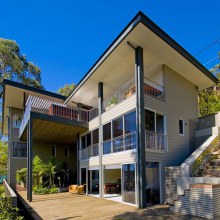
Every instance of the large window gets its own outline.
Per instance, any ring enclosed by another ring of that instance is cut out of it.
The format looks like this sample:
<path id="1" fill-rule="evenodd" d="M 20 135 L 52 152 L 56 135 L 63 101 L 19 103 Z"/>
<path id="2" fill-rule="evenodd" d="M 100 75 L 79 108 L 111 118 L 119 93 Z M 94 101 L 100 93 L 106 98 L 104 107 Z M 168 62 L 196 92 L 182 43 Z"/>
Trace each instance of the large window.
<path id="1" fill-rule="evenodd" d="M 15 128 L 19 128 L 21 124 L 22 120 L 22 116 L 17 114 L 16 114 L 12 116 L 12 127 Z"/>
<path id="2" fill-rule="evenodd" d="M 111 122 L 108 123 L 104 125 L 103 126 L 103 154 L 107 154 L 111 153 L 111 134 L 112 136 L 111 132 L 112 134 L 111 129 Z"/>
<path id="3" fill-rule="evenodd" d="M 27 157 L 27 144 L 25 143 L 17 142 L 13 142 L 13 157 L 25 157 L 23 158 Z"/>
<path id="4" fill-rule="evenodd" d="M 112 121 L 113 131 L 113 152 L 119 152 L 124 150 L 124 136 L 123 138 L 124 130 L 123 121 L 123 117 L 119 117 L 121 118 L 118 118 Z"/>
<path id="5" fill-rule="evenodd" d="M 159 150 L 163 150 L 167 149 L 166 137 L 165 132 L 165 118 L 163 114 L 160 114 L 146 109 L 145 112 L 145 121 L 146 139 L 146 148 L 154 149 Z"/>
<path id="6" fill-rule="evenodd" d="M 135 134 L 136 128 L 136 113 L 135 111 L 130 113 L 129 113 L 124 116 L 124 119 L 125 135 L 126 133 L 125 138 L 125 150 L 134 149 L 136 146 L 136 132 Z"/>
<path id="7" fill-rule="evenodd" d="M 92 131 L 92 144 L 98 144 L 99 142 L 99 129 L 98 128 Z"/>

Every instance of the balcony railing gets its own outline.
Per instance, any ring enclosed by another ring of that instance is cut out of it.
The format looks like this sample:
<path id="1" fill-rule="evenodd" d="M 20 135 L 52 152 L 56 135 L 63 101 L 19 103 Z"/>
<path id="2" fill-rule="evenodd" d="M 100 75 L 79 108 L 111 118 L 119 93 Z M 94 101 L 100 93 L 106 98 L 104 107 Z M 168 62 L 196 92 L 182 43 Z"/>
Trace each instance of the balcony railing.
<path id="1" fill-rule="evenodd" d="M 103 155 L 120 152 L 123 151 L 134 149 L 136 149 L 136 132 L 131 132 L 131 133 L 120 136 L 109 140 L 107 140 L 102 143 L 103 151 Z M 97 143 L 86 148 L 80 150 L 80 159 L 86 159 L 92 157 L 98 156 L 99 154 L 99 147 Z"/>
<path id="2" fill-rule="evenodd" d="M 113 94 L 104 100 L 103 105 L 103 110 L 106 111 L 113 107 L 117 104 L 121 102 L 135 93 L 135 79 L 131 79 L 123 85 L 122 85 L 120 89 L 119 89 Z"/>
<path id="3" fill-rule="evenodd" d="M 146 149 L 161 150 L 167 150 L 167 135 L 164 134 L 164 133 L 148 131 L 145 131 L 145 145 Z"/>
<path id="4" fill-rule="evenodd" d="M 88 122 L 89 120 L 89 111 L 78 107 L 71 108 L 59 103 L 55 103 L 45 99 L 34 97 L 33 98 L 29 98 L 26 104 L 26 108 L 23 117 L 19 130 L 20 137 L 28 121 L 30 112 L 36 112 L 53 116 L 57 116 L 65 118 L 72 120 L 83 121 Z"/>

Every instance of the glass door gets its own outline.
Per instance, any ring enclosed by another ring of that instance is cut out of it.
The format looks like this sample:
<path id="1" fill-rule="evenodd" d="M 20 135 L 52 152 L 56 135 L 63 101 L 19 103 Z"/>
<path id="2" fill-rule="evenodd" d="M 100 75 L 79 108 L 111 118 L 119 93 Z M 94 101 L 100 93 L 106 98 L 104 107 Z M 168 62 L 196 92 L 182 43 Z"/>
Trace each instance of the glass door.
<path id="1" fill-rule="evenodd" d="M 133 163 L 131 164 L 122 164 L 122 201 L 125 202 L 129 203 L 136 204 L 136 192 L 135 175 L 135 164 Z"/>

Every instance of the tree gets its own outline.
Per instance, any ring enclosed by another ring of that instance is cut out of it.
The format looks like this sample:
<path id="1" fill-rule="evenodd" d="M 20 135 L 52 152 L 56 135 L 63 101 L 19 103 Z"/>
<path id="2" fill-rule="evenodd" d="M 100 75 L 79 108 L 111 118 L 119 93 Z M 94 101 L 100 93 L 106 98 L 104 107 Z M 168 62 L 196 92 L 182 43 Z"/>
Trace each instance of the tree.
<path id="1" fill-rule="evenodd" d="M 0 38 L 0 83 L 2 83 L 3 79 L 8 79 L 38 88 L 42 88 L 41 81 L 41 72 L 39 68 L 31 62 L 28 62 L 26 56 L 20 53 L 20 49 L 17 43 L 14 41 L 6 39 Z"/>
<path id="2" fill-rule="evenodd" d="M 220 83 L 218 83 L 218 84 L 202 91 L 199 94 L 198 100 L 199 104 L 199 116 L 205 116 L 220 111 Z M 219 51 L 218 56 L 219 56 L 218 63 L 213 66 L 214 67 L 210 69 L 210 72 L 214 75 L 220 80 L 220 53 Z"/>
<path id="3" fill-rule="evenodd" d="M 0 141 L 0 174 L 6 174 L 7 164 L 7 156 L 8 146 L 6 142 Z"/>
<path id="4" fill-rule="evenodd" d="M 67 97 L 72 91 L 74 89 L 75 85 L 74 83 L 70 84 L 65 84 L 64 87 L 60 87 L 58 91 L 57 92 L 57 93 Z"/>

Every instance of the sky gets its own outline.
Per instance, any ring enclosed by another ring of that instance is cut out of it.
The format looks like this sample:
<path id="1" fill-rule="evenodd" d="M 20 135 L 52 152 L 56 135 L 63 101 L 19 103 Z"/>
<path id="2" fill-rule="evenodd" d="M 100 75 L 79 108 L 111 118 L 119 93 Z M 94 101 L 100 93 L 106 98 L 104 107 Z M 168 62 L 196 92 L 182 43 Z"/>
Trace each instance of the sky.
<path id="1" fill-rule="evenodd" d="M 41 68 L 42 83 L 46 90 L 55 92 L 66 83 L 73 83 L 77 84 L 104 51 L 138 12 L 141 11 L 146 15 L 189 52 L 208 68 L 211 68 L 218 61 L 217 57 L 220 50 L 220 0 L 186 0 L 182 1 L 172 0 L 106 0 L 80 0 L 82 1 L 71 0 L 0 0 L 0 38 L 15 40 L 20 47 L 21 53 L 26 55 L 27 59 L 36 65 Z"/>

